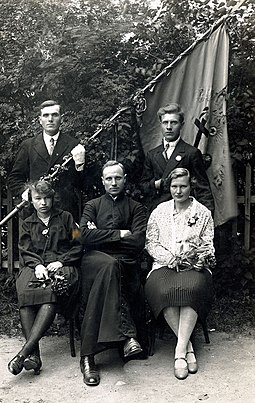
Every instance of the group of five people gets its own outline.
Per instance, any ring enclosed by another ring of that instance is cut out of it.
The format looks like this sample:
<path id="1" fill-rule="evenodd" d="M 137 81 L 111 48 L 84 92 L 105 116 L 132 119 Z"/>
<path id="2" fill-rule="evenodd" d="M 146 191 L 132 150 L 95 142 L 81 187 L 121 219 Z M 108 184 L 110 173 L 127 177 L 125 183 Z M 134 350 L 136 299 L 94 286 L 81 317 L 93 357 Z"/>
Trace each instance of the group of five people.
<path id="1" fill-rule="evenodd" d="M 190 338 L 198 317 L 204 318 L 209 311 L 212 295 L 212 282 L 211 269 L 214 263 L 213 220 L 209 207 L 213 212 L 213 200 L 201 152 L 181 139 L 180 132 L 185 119 L 179 104 L 170 104 L 158 111 L 163 137 L 162 144 L 147 155 L 141 180 L 141 187 L 146 198 L 149 216 L 145 206 L 125 195 L 126 172 L 124 166 L 117 161 L 107 161 L 102 170 L 102 180 L 105 190 L 105 195 L 86 202 L 79 225 L 77 225 L 77 213 L 73 210 L 77 205 L 73 188 L 80 183 L 85 163 L 85 150 L 78 142 L 60 132 L 61 116 L 60 106 L 55 101 L 47 101 L 41 105 L 39 119 L 43 129 L 43 133 L 23 143 L 9 178 L 9 186 L 15 194 L 23 192 L 23 198 L 30 200 L 35 212 L 22 220 L 19 243 L 20 257 L 20 269 L 17 281 L 17 291 L 21 323 L 26 342 L 20 351 L 8 364 L 9 371 L 16 375 L 24 369 L 39 373 L 42 365 L 39 346 L 39 340 L 52 323 L 58 309 L 67 312 L 78 292 L 82 315 L 81 334 L 81 368 L 85 384 L 92 386 L 98 385 L 100 381 L 99 372 L 94 359 L 95 355 L 108 348 L 119 347 L 124 357 L 137 356 L 147 347 L 142 344 L 139 326 L 143 320 L 144 291 L 147 300 L 155 317 L 162 315 L 177 337 L 175 352 L 174 373 L 179 380 L 198 370 L 196 358 Z M 53 165 L 61 162 L 65 152 L 72 152 L 73 159 L 69 177 L 61 176 L 54 190 L 48 181 L 40 178 L 49 172 Z M 145 247 L 152 259 L 152 264 L 143 288 L 140 279 L 139 260 Z M 51 137 L 56 139 L 55 148 L 51 150 Z M 197 180 L 193 186 L 193 176 Z M 57 279 L 61 285 L 57 288 Z"/>

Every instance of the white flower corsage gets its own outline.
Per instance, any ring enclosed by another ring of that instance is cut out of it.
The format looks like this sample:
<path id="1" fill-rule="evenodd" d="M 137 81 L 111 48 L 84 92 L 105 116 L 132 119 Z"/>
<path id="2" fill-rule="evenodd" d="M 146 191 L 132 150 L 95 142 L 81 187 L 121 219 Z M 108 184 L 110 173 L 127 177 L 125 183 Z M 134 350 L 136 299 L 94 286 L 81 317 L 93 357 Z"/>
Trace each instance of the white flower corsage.
<path id="1" fill-rule="evenodd" d="M 187 224 L 188 222 L 188 226 L 192 226 L 196 224 L 196 222 L 199 218 L 196 212 L 192 217 L 189 218 Z"/>
<path id="2" fill-rule="evenodd" d="M 90 229 L 97 229 L 97 228 L 94 222 L 92 222 L 88 221 L 87 224 L 87 228 Z"/>

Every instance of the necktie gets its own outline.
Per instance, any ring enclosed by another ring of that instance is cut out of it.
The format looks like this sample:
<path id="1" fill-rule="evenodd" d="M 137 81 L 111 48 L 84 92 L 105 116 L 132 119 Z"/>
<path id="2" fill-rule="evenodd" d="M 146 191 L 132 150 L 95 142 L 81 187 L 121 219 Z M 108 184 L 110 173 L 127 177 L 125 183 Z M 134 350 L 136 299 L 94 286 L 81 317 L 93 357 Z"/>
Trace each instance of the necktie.
<path id="1" fill-rule="evenodd" d="M 49 155 L 51 156 L 53 152 L 54 148 L 54 139 L 52 138 L 51 137 L 50 142 Z"/>
<path id="2" fill-rule="evenodd" d="M 167 152 L 169 148 L 169 143 L 166 143 L 165 145 L 164 152 L 163 153 L 166 160 L 168 160 L 168 157 Z"/>

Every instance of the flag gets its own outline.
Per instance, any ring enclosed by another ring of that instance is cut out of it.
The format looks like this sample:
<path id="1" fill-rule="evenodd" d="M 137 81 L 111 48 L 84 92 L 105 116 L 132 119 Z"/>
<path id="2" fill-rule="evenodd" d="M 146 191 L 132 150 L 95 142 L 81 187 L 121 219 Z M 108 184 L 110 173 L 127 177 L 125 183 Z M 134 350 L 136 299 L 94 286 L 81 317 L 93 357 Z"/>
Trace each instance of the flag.
<path id="1" fill-rule="evenodd" d="M 173 102 L 180 104 L 185 114 L 185 123 L 182 129 L 181 136 L 189 144 L 197 146 L 203 154 L 211 156 L 212 161 L 207 172 L 215 202 L 215 212 L 214 216 L 215 226 L 221 225 L 237 215 L 237 206 L 235 188 L 232 171 L 228 139 L 226 115 L 226 103 L 228 72 L 229 37 L 224 23 L 216 29 L 204 40 L 197 42 L 190 52 L 184 53 L 173 65 L 159 81 L 155 80 L 155 85 L 145 90 L 144 95 L 146 100 L 147 108 L 143 115 L 143 122 L 140 132 L 141 142 L 145 153 L 161 143 L 162 137 L 157 112 L 159 108 Z"/>

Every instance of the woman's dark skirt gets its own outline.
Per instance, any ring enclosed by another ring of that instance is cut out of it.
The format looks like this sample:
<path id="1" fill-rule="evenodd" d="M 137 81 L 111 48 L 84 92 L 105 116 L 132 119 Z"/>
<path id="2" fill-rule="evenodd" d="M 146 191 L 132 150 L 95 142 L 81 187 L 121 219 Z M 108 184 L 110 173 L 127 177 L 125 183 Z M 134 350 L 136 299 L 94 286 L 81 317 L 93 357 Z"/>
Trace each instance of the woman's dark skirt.
<path id="1" fill-rule="evenodd" d="M 68 295 L 58 296 L 53 292 L 51 288 L 51 284 L 49 284 L 45 287 L 38 287 L 30 286 L 30 284 L 37 280 L 34 269 L 27 267 L 22 268 L 19 273 L 17 278 L 16 285 L 18 300 L 18 304 L 20 308 L 26 306 L 40 305 L 47 303 L 56 303 L 66 310 L 68 309 L 78 291 L 79 285 L 79 277 L 77 268 L 73 266 L 64 266 L 57 271 L 67 275 L 69 286 L 69 290 Z"/>
<path id="2" fill-rule="evenodd" d="M 203 270 L 199 272 L 194 270 L 179 272 L 172 270 L 167 267 L 163 267 L 152 272 L 146 282 L 145 287 L 145 294 L 149 304 L 156 318 L 157 318 L 163 309 L 167 307 L 185 306 L 189 306 L 193 308 L 201 319 L 205 318 L 210 310 L 213 293 L 212 277 L 208 270 Z"/>

